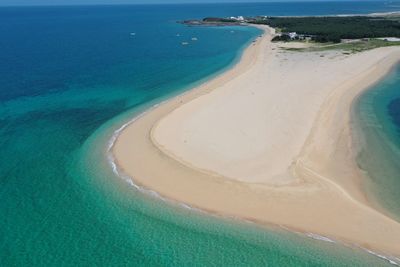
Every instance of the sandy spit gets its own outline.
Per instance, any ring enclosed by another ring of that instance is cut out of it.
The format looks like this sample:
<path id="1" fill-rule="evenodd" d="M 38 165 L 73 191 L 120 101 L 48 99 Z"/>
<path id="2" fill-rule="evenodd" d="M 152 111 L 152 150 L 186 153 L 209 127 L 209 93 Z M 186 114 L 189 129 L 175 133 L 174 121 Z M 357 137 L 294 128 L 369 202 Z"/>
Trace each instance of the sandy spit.
<path id="1" fill-rule="evenodd" d="M 339 51 L 311 52 L 291 52 L 280 49 L 278 45 L 270 42 L 273 30 L 266 28 L 266 32 L 247 48 L 238 64 L 218 77 L 164 103 L 153 109 L 130 124 L 119 134 L 112 151 L 119 169 L 134 179 L 135 183 L 156 191 L 163 196 L 214 213 L 246 219 L 265 225 L 275 224 L 306 233 L 313 233 L 360 246 L 387 255 L 400 256 L 400 224 L 367 200 L 362 187 L 364 177 L 354 161 L 355 152 L 352 145 L 350 112 L 353 101 L 361 92 L 380 80 L 400 59 L 400 47 L 386 47 L 346 56 Z"/>

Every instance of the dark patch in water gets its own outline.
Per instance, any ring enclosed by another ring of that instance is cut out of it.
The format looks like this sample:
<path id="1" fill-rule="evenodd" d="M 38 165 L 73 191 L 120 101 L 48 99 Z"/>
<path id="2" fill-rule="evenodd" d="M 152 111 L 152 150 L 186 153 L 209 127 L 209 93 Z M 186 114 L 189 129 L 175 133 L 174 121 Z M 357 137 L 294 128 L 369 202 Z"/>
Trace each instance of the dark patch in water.
<path id="1" fill-rule="evenodd" d="M 400 98 L 396 98 L 389 103 L 388 108 L 388 112 L 389 114 L 392 118 L 392 120 L 398 128 L 399 135 L 400 133 Z"/>

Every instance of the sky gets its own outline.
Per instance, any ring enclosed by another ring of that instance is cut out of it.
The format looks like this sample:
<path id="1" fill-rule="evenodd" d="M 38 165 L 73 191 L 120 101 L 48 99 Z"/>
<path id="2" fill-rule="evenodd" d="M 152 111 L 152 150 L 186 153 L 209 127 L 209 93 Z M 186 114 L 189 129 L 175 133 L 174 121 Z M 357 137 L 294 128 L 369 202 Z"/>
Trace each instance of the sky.
<path id="1" fill-rule="evenodd" d="M 0 6 L 15 6 L 38 5 L 79 5 L 102 4 L 149 4 L 172 3 L 205 3 L 216 2 L 220 3 L 227 2 L 266 2 L 291 1 L 289 0 L 228 0 L 0 0 Z M 323 0 L 314 0 L 317 1 L 325 1 Z"/>

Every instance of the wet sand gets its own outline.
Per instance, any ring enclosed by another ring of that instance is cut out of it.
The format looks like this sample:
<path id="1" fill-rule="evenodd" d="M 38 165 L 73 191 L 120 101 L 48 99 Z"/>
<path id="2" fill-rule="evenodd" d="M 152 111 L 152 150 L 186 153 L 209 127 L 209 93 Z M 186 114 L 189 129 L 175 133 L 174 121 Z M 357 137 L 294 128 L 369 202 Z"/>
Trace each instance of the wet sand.
<path id="1" fill-rule="evenodd" d="M 113 152 L 118 168 L 131 177 L 135 183 L 156 191 L 166 197 L 214 213 L 246 219 L 265 225 L 274 224 L 305 233 L 313 233 L 360 246 L 388 255 L 400 257 L 400 223 L 389 217 L 369 202 L 363 191 L 362 183 L 365 178 L 354 161 L 355 152 L 352 144 L 350 114 L 352 101 L 363 91 L 380 80 L 400 58 L 400 47 L 386 47 L 346 56 L 339 51 L 309 52 L 291 52 L 280 49 L 278 44 L 270 43 L 271 35 L 265 34 L 245 51 L 239 63 L 221 75 L 186 93 L 171 99 L 152 109 L 125 127 L 118 137 L 113 148 Z"/>

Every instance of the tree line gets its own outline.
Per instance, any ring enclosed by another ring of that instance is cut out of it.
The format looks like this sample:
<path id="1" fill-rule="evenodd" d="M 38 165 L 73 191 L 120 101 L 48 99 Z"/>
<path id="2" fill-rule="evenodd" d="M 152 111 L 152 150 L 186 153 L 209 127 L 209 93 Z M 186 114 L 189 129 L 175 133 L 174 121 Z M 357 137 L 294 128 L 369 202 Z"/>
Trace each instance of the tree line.
<path id="1" fill-rule="evenodd" d="M 252 21 L 251 23 L 258 24 L 265 24 L 275 28 L 279 28 L 283 32 L 294 32 L 301 34 L 312 35 L 314 40 L 318 42 L 339 42 L 343 39 L 356 39 L 367 38 L 390 37 L 400 37 L 400 21 L 383 17 L 359 16 L 333 16 L 331 17 L 268 17 Z"/>

